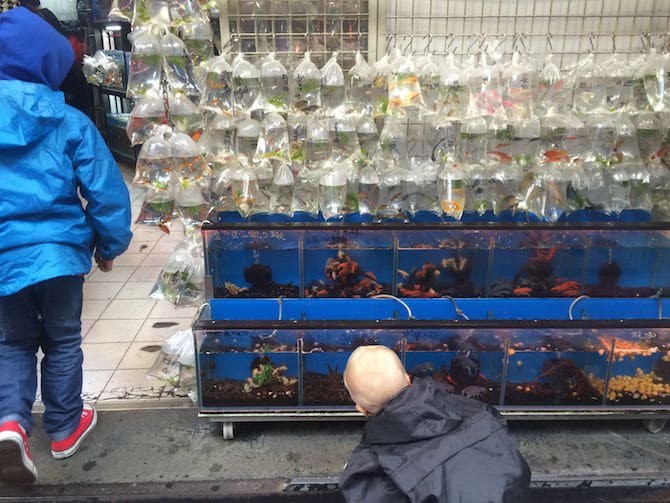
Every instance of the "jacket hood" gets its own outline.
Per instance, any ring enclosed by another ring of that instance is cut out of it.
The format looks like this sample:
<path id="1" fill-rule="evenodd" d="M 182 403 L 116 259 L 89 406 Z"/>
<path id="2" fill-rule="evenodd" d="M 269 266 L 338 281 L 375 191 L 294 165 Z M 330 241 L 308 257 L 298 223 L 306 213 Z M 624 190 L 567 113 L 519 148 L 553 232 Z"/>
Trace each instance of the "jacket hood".
<path id="1" fill-rule="evenodd" d="M 370 444 L 383 444 L 390 443 L 394 444 L 428 439 L 448 433 L 458 427 L 463 422 L 463 412 L 458 404 L 448 399 L 449 393 L 437 387 L 430 379 L 415 379 L 412 385 L 404 389 L 394 397 L 374 416 L 369 419 L 364 428 L 362 442 Z"/>
<path id="2" fill-rule="evenodd" d="M 56 128 L 65 117 L 65 106 L 63 93 L 51 91 L 46 85 L 16 81 L 0 81 L 0 135 L 0 149 L 26 146 L 38 141 Z"/>
<path id="3" fill-rule="evenodd" d="M 59 33 L 47 22 L 38 15 L 23 7 L 17 7 L 0 15 L 0 81 L 6 81 L 17 80 L 42 84 L 53 90 L 57 90 L 72 66 L 74 59 L 73 51 L 67 39 Z"/>

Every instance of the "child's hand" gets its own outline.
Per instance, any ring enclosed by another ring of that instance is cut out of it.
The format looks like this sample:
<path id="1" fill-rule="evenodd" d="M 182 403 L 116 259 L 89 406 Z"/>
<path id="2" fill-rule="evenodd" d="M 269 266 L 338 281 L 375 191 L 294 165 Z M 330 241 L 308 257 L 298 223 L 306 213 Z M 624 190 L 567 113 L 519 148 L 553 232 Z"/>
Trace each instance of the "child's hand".
<path id="1" fill-rule="evenodd" d="M 113 266 L 113 260 L 104 260 L 100 255 L 96 253 L 95 256 L 95 260 L 97 264 L 99 269 L 104 272 L 108 272 L 112 270 Z"/>

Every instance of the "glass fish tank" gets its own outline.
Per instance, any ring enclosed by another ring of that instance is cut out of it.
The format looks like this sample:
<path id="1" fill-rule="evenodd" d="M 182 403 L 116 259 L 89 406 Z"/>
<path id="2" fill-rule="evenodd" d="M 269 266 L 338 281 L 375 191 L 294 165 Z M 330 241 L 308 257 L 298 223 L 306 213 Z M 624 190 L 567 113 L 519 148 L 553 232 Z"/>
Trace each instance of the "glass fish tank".
<path id="1" fill-rule="evenodd" d="M 333 417 L 353 413 L 354 408 L 341 378 L 351 352 L 361 345 L 383 344 L 396 351 L 412 379 L 433 378 L 446 391 L 492 404 L 502 411 L 520 411 L 530 417 L 539 411 L 564 410 L 582 414 L 633 408 L 643 410 L 670 410 L 670 322 L 664 315 L 670 307 L 670 300 L 659 298 L 579 299 L 548 298 L 538 299 L 408 299 L 301 299 L 281 298 L 273 299 L 213 299 L 194 324 L 200 412 L 204 414 L 266 414 L 274 412 L 295 415 L 317 412 Z"/>
<path id="2" fill-rule="evenodd" d="M 519 223 L 496 224 L 466 223 L 437 224 L 267 223 L 208 224 L 203 227 L 207 270 L 212 282 L 211 298 L 368 298 L 389 294 L 404 298 L 576 298 L 581 296 L 619 298 L 666 297 L 670 291 L 670 232 L 663 223 L 600 223 L 533 224 Z"/>

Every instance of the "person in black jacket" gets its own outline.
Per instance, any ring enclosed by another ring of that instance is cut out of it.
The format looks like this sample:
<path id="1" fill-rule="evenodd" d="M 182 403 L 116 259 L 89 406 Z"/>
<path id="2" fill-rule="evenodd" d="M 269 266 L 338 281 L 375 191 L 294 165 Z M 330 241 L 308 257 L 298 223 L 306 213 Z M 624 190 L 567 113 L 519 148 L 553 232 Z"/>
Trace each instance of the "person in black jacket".
<path id="1" fill-rule="evenodd" d="M 368 418 L 360 444 L 355 448 L 340 478 L 340 488 L 348 502 L 365 503 L 409 502 L 442 503 L 527 502 L 531 470 L 507 432 L 504 423 L 495 415 L 490 407 L 478 401 L 451 394 L 431 379 L 415 379 L 411 382 L 395 352 L 384 346 L 361 346 L 352 353 L 344 373 L 344 383 L 359 411 Z"/>

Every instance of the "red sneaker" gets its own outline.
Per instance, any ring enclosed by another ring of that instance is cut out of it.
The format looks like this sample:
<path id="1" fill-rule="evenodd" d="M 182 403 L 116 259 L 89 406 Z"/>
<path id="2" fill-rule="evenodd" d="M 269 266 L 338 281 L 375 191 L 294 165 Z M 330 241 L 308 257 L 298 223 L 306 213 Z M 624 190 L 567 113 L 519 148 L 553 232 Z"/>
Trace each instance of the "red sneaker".
<path id="1" fill-rule="evenodd" d="M 22 484 L 35 483 L 37 479 L 37 471 L 33 463 L 28 447 L 27 434 L 17 421 L 6 421 L 0 427 L 0 482 L 7 484 Z"/>
<path id="2" fill-rule="evenodd" d="M 70 436 L 63 440 L 51 442 L 51 453 L 53 458 L 58 460 L 67 458 L 75 454 L 79 448 L 82 442 L 94 428 L 97 422 L 97 414 L 93 406 L 89 404 L 84 404 L 82 410 L 80 422 L 76 430 Z"/>

